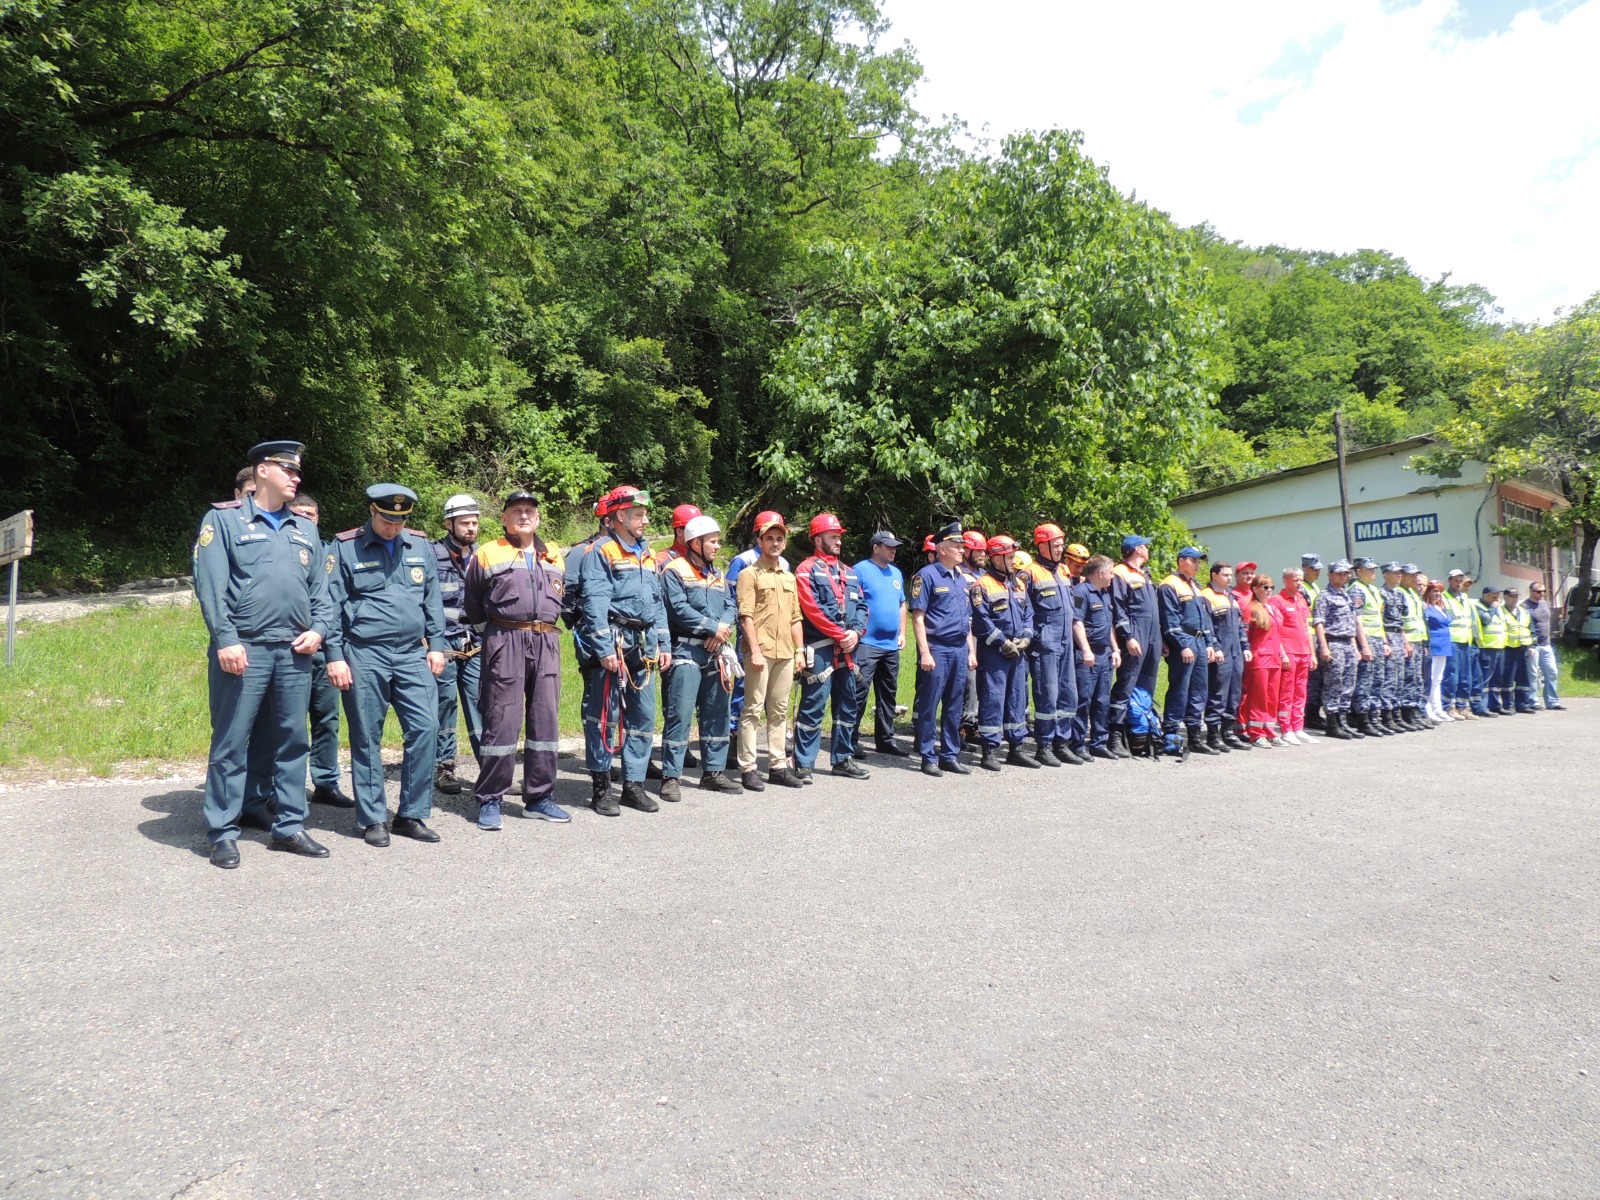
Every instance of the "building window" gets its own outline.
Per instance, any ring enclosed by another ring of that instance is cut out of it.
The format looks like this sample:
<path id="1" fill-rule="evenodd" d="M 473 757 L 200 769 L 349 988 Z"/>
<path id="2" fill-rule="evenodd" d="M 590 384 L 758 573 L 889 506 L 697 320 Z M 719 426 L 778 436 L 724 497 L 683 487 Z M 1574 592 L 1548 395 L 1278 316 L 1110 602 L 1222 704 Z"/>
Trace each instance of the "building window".
<path id="1" fill-rule="evenodd" d="M 1502 538 L 1502 553 L 1505 564 L 1527 567 L 1543 571 L 1546 567 L 1546 550 L 1539 545 L 1520 544 L 1510 536 Z M 1502 513 L 1502 525 L 1509 527 L 1521 526 L 1529 530 L 1538 526 L 1545 510 L 1502 499 L 1501 503 Z"/>

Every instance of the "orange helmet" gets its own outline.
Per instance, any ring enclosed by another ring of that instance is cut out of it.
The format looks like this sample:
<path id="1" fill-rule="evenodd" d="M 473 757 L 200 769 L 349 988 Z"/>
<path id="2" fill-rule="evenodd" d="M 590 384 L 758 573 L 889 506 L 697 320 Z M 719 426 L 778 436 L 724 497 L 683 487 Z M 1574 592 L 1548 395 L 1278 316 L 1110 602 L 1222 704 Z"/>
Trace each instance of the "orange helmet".
<path id="1" fill-rule="evenodd" d="M 649 507 L 650 503 L 649 493 L 630 485 L 622 485 L 613 489 L 602 497 L 597 507 L 597 514 L 602 517 L 607 516 L 631 507 Z"/>
<path id="2" fill-rule="evenodd" d="M 761 512 L 756 516 L 753 527 L 755 535 L 759 537 L 769 529 L 776 527 L 787 532 L 786 523 L 782 515 L 775 511 L 767 510 Z"/>
<path id="3" fill-rule="evenodd" d="M 964 550 L 968 552 L 985 552 L 987 544 L 987 540 L 981 532 L 973 529 L 963 531 L 962 538 Z"/>
<path id="4" fill-rule="evenodd" d="M 1018 549 L 1018 543 L 1008 535 L 999 534 L 991 537 L 987 540 L 986 547 L 987 553 L 992 556 L 1013 553 Z"/>
<path id="5" fill-rule="evenodd" d="M 809 523 L 808 532 L 814 539 L 819 533 L 830 532 L 844 533 L 844 528 L 838 517 L 834 514 L 825 512 L 815 515 Z"/>
<path id="6" fill-rule="evenodd" d="M 684 528 L 693 519 L 703 515 L 702 510 L 693 504 L 681 504 L 674 508 L 672 516 L 672 528 L 676 530 Z"/>
<path id="7" fill-rule="evenodd" d="M 1058 525 L 1051 523 L 1045 523 L 1037 526 L 1033 534 L 1035 546 L 1043 546 L 1054 540 L 1064 538 L 1064 532 Z"/>

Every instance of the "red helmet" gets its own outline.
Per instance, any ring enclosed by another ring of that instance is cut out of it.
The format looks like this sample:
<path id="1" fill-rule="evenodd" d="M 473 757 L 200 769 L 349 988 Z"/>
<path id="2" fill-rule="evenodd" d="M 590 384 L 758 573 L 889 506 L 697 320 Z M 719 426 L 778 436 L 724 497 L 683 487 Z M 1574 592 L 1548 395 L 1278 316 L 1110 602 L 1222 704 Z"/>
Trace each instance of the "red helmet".
<path id="1" fill-rule="evenodd" d="M 963 532 L 962 537 L 963 547 L 966 552 L 985 552 L 987 543 L 984 534 L 974 529 L 968 529 Z"/>
<path id="2" fill-rule="evenodd" d="M 844 533 L 844 528 L 839 519 L 835 514 L 825 512 L 814 516 L 810 522 L 808 531 L 810 536 L 814 538 L 820 533 L 829 532 Z"/>
<path id="3" fill-rule="evenodd" d="M 650 501 L 648 493 L 630 485 L 622 485 L 613 489 L 602 497 L 597 507 L 597 514 L 602 517 L 610 515 L 630 507 L 649 507 Z"/>
<path id="4" fill-rule="evenodd" d="M 780 513 L 770 510 L 766 510 L 758 513 L 753 524 L 754 534 L 759 537 L 769 529 L 775 527 L 779 528 L 787 532 L 786 522 Z"/>
<path id="5" fill-rule="evenodd" d="M 1064 539 L 1064 532 L 1058 525 L 1051 523 L 1045 523 L 1037 526 L 1034 532 L 1034 541 L 1036 546 L 1043 546 L 1056 539 Z"/>
<path id="6" fill-rule="evenodd" d="M 1008 535 L 999 534 L 989 538 L 986 544 L 986 552 L 992 556 L 1013 553 L 1018 549 L 1018 543 Z"/>
<path id="7" fill-rule="evenodd" d="M 926 553 L 934 553 L 936 550 L 934 535 L 930 534 L 925 537 L 922 549 Z"/>
<path id="8" fill-rule="evenodd" d="M 681 504 L 674 508 L 672 516 L 672 528 L 676 530 L 684 528 L 690 520 L 703 515 L 702 510 L 693 504 Z"/>

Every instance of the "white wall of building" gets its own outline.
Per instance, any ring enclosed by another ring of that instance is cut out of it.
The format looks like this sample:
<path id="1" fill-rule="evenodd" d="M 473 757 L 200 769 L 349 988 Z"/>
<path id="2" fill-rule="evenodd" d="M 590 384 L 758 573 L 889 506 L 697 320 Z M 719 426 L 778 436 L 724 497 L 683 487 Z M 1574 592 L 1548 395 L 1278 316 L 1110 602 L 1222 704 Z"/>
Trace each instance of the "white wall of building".
<path id="1" fill-rule="evenodd" d="M 1464 463 L 1459 478 L 1448 479 L 1424 474 L 1407 465 L 1420 447 L 1408 446 L 1388 453 L 1355 456 L 1347 466 L 1352 524 L 1358 530 L 1354 553 L 1384 560 L 1414 561 L 1429 577 L 1440 577 L 1457 566 L 1480 578 L 1495 578 L 1500 548 L 1491 530 L 1498 516 L 1483 463 Z M 1317 471 L 1269 478 L 1248 486 L 1177 502 L 1172 509 L 1215 561 L 1254 561 L 1275 576 L 1285 567 L 1298 564 L 1301 554 L 1316 551 L 1329 563 L 1345 554 L 1336 469 L 1331 465 Z"/>

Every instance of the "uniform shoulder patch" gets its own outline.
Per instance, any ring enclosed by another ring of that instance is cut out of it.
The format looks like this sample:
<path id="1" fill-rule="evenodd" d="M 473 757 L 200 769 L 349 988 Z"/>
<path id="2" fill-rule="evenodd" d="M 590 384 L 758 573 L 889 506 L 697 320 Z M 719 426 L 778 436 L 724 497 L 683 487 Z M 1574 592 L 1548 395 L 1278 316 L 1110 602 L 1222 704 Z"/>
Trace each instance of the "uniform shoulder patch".
<path id="1" fill-rule="evenodd" d="M 409 528 L 404 529 L 405 534 L 411 537 L 419 539 L 425 542 L 429 540 L 428 535 L 424 532 L 420 530 Z"/>
<path id="2" fill-rule="evenodd" d="M 361 533 L 361 527 L 340 532 L 336 536 L 337 540 L 342 541 L 348 541 L 353 539 Z"/>
<path id="3" fill-rule="evenodd" d="M 242 507 L 242 501 L 236 500 L 228 500 L 230 501 L 213 502 L 211 507 L 218 510 L 235 509 Z"/>

